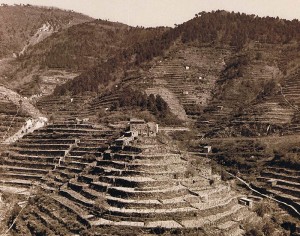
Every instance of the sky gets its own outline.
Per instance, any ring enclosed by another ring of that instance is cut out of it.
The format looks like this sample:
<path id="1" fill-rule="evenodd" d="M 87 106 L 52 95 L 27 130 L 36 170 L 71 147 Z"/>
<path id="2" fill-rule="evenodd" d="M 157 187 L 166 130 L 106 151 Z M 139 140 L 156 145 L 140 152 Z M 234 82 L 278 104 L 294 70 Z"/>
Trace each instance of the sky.
<path id="1" fill-rule="evenodd" d="M 5 3 L 10 5 L 17 4 L 26 4 L 48 6 L 53 6 L 82 13 L 98 19 L 107 19 L 111 21 L 118 21 L 133 26 L 155 27 L 156 26 L 168 26 L 172 27 L 176 24 L 180 24 L 194 17 L 195 14 L 202 11 L 223 10 L 241 12 L 263 16 L 279 17 L 290 20 L 295 19 L 300 19 L 300 0 L 0 0 L 0 4 Z"/>

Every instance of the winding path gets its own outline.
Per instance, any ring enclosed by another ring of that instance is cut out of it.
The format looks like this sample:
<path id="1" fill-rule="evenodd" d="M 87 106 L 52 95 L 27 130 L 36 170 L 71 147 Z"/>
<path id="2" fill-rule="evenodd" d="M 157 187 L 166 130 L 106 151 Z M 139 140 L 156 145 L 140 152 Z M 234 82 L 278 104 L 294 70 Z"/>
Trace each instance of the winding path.
<path id="1" fill-rule="evenodd" d="M 29 133 L 32 133 L 33 131 L 42 127 L 47 123 L 48 119 L 33 105 L 26 99 L 15 92 L 9 89 L 2 85 L 0 85 L 0 97 L 2 97 L 9 100 L 13 103 L 17 105 L 18 107 L 20 106 L 22 110 L 32 117 L 32 118 L 28 119 L 24 124 L 22 128 L 13 135 L 7 138 L 3 143 L 6 144 L 10 144 L 15 142 L 21 138 L 25 135 Z"/>
<path id="2" fill-rule="evenodd" d="M 285 202 L 281 201 L 269 196 L 269 195 L 264 194 L 251 187 L 251 185 L 242 179 L 234 175 L 227 171 L 226 171 L 229 175 L 235 178 L 247 186 L 247 188 L 248 188 L 252 191 L 264 197 L 272 200 L 276 202 L 284 205 L 290 208 L 291 209 L 300 217 L 300 212 L 293 206 Z"/>

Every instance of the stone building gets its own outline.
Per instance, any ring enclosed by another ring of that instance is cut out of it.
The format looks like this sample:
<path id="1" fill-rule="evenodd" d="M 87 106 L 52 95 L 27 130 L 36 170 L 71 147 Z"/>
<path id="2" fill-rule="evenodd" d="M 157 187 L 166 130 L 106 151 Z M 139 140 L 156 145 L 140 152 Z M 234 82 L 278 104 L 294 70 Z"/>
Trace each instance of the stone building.
<path id="1" fill-rule="evenodd" d="M 149 137 L 155 137 L 158 132 L 158 124 L 151 122 L 146 123 L 144 120 L 138 119 L 130 119 L 129 130 L 130 131 L 140 136 Z"/>

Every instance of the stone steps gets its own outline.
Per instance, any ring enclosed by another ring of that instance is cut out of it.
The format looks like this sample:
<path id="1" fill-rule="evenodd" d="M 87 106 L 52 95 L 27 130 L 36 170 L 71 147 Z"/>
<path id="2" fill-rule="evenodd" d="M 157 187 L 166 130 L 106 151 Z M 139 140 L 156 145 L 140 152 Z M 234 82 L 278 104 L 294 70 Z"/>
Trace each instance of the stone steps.
<path id="1" fill-rule="evenodd" d="M 70 200 L 75 202 L 86 207 L 93 207 L 94 203 L 95 202 L 85 197 L 79 193 L 73 190 L 69 189 L 61 189 L 59 192 L 59 194 L 69 199 Z"/>
<path id="2" fill-rule="evenodd" d="M 145 199 L 147 200 L 141 199 L 136 200 L 132 199 L 127 199 L 115 197 L 108 195 L 106 196 L 107 202 L 108 204 L 113 207 L 131 209 L 160 209 L 164 207 L 165 208 L 185 207 L 190 206 L 189 202 L 185 201 L 185 196 L 178 197 L 176 198 L 168 199 L 169 201 L 160 200 L 154 199 Z"/>
<path id="3" fill-rule="evenodd" d="M 66 150 L 70 148 L 70 145 L 66 144 L 41 144 L 23 143 L 16 143 L 14 146 L 15 149 L 32 150 L 52 150 L 50 149 L 59 150 Z"/>
<path id="4" fill-rule="evenodd" d="M 276 181 L 276 184 L 279 185 L 295 188 L 300 188 L 300 184 L 296 182 L 291 181 L 293 179 L 290 179 L 290 181 L 285 180 L 279 178 L 275 178 L 261 177 L 256 178 L 260 181 L 264 182 L 269 181 Z"/>
<path id="5" fill-rule="evenodd" d="M 105 174 L 120 176 L 120 175 L 133 176 L 150 176 L 154 178 L 158 178 L 160 176 L 161 178 L 159 179 L 168 178 L 176 179 L 180 179 L 184 178 L 185 173 L 182 173 L 180 170 L 176 171 L 177 170 L 169 171 L 162 171 L 158 172 L 152 171 L 154 172 L 146 171 L 130 170 L 116 169 L 118 168 L 102 167 L 98 166 L 94 168 L 95 173 L 107 173 Z"/>
<path id="6" fill-rule="evenodd" d="M 42 175 L 38 175 L 22 173 L 0 173 L 0 178 L 5 179 L 19 179 L 23 180 L 38 181 L 42 178 Z"/>
<path id="7" fill-rule="evenodd" d="M 286 194 L 288 194 L 294 196 L 300 200 L 300 189 L 298 188 L 289 187 L 281 185 L 276 185 L 272 187 L 272 189 L 277 190 Z"/>
<path id="8" fill-rule="evenodd" d="M 290 200 L 297 204 L 298 204 L 299 208 L 300 207 L 300 203 L 299 198 L 292 195 L 288 193 L 283 192 L 278 190 L 272 189 L 268 189 L 268 193 L 269 192 L 275 196 L 279 196 Z"/>
<path id="9" fill-rule="evenodd" d="M 48 173 L 48 170 L 38 169 L 34 169 L 32 168 L 30 169 L 22 167 L 10 166 L 6 165 L 2 165 L 1 167 L 0 165 L 0 169 L 2 173 L 5 173 L 7 171 L 14 173 L 17 172 L 26 173 L 30 172 L 29 173 L 33 172 L 37 174 L 41 174 L 44 175 Z"/>
<path id="10" fill-rule="evenodd" d="M 34 145 L 34 144 L 45 145 L 43 144 L 49 145 L 53 144 L 54 145 L 60 145 L 60 144 L 64 145 L 68 145 L 73 144 L 75 143 L 75 139 L 41 139 L 36 139 L 36 137 L 27 135 L 26 137 L 20 140 L 16 143 L 16 145 L 21 144 L 28 144 L 29 142 Z"/>
<path id="11" fill-rule="evenodd" d="M 243 207 L 239 205 L 236 205 L 229 210 L 231 211 L 228 211 L 207 216 L 208 217 L 203 217 L 199 219 L 193 220 L 183 220 L 181 223 L 184 227 L 189 228 L 201 228 L 205 226 L 209 226 L 210 227 L 215 225 L 216 226 L 228 221 L 228 219 L 233 218 L 231 217 L 237 216 L 239 215 L 239 211 L 243 210 L 244 207 Z"/>
<path id="12" fill-rule="evenodd" d="M 21 180 L 15 179 L 4 179 L 6 180 L 0 179 L 0 187 L 1 185 L 4 186 L 21 187 L 29 188 L 30 187 L 33 185 L 33 182 L 29 180 L 25 180 L 19 179 Z"/>
<path id="13" fill-rule="evenodd" d="M 161 172 L 162 171 L 168 171 L 177 169 L 177 170 L 181 169 L 184 162 L 181 161 L 170 163 L 163 161 L 154 160 L 150 162 L 149 161 L 144 163 L 142 162 L 126 163 L 128 162 L 117 161 L 101 160 L 97 162 L 97 165 L 103 167 L 110 167 L 116 169 L 136 170 L 139 171 L 146 171 L 150 172 L 157 171 Z"/>
<path id="14" fill-rule="evenodd" d="M 100 176 L 99 179 L 102 182 L 106 183 L 113 184 L 118 187 L 122 186 L 125 187 L 132 188 L 136 188 L 134 189 L 141 188 L 139 189 L 150 187 L 154 188 L 161 187 L 161 186 L 168 187 L 168 185 L 167 181 L 158 181 L 152 178 L 148 177 L 144 177 L 138 176 L 134 177 L 116 176 L 111 176 L 107 175 L 105 176 Z M 169 184 L 170 187 L 173 184 Z"/>
<path id="15" fill-rule="evenodd" d="M 56 196 L 51 196 L 51 197 L 56 203 L 62 207 L 67 209 L 79 216 L 83 222 L 87 222 L 93 218 L 95 216 L 91 214 L 90 211 L 81 205 L 79 206 L 69 199 L 59 195 L 54 195 Z"/>
<path id="16" fill-rule="evenodd" d="M 284 180 L 297 183 L 300 184 L 300 176 L 296 177 L 298 176 L 291 176 L 283 173 L 277 172 L 269 172 L 266 170 L 261 173 L 261 176 L 265 177 L 269 177 L 275 179 Z"/>
<path id="17" fill-rule="evenodd" d="M 54 150 L 56 149 L 50 150 L 37 150 L 39 149 L 34 150 L 28 149 L 30 150 L 22 149 L 14 149 L 24 156 L 27 155 L 41 156 L 52 157 L 60 157 L 65 155 L 65 151 L 63 150 Z"/>
<path id="18" fill-rule="evenodd" d="M 19 161 L 11 160 L 5 160 L 1 163 L 6 166 L 19 167 L 23 167 L 29 169 L 35 170 L 36 169 L 42 169 L 49 170 L 53 169 L 55 164 L 40 163 L 30 162 Z"/>
<path id="19" fill-rule="evenodd" d="M 184 195 L 189 191 L 184 187 L 180 186 L 176 186 L 168 188 L 160 189 L 149 190 L 149 191 L 136 190 L 132 188 L 109 186 L 106 192 L 112 196 L 122 198 L 140 199 L 159 198 L 163 198 L 161 199 L 168 198 L 173 198 L 179 196 Z"/>
<path id="20" fill-rule="evenodd" d="M 180 214 L 180 216 L 184 218 L 188 218 L 193 216 L 197 213 L 197 209 L 196 209 L 192 207 L 178 207 L 174 208 L 169 208 L 165 209 L 161 208 L 155 209 L 129 209 L 123 208 L 109 207 L 107 210 L 109 211 L 102 217 L 109 220 L 116 221 L 116 219 L 124 220 L 129 219 L 127 220 L 131 219 L 131 221 L 139 221 L 137 220 L 147 221 L 152 220 L 152 221 L 160 219 L 163 220 L 172 220 L 176 214 Z"/>
<path id="21" fill-rule="evenodd" d="M 300 176 L 300 171 L 298 170 L 291 169 L 280 167 L 268 167 L 268 169 L 266 169 L 276 173 L 283 173 L 294 176 Z"/>

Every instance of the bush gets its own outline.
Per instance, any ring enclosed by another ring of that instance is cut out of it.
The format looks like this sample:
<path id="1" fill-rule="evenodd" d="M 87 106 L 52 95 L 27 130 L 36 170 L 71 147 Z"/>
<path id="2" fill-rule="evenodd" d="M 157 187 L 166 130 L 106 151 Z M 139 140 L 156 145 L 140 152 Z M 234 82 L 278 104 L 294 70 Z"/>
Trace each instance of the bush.
<path id="1" fill-rule="evenodd" d="M 191 164 L 191 162 L 187 167 L 187 168 L 184 174 L 185 178 L 187 178 L 194 177 L 196 174 L 196 170 L 195 169 Z"/>
<path id="2" fill-rule="evenodd" d="M 272 236 L 275 231 L 275 227 L 272 223 L 268 222 L 262 227 L 262 230 L 265 236 Z"/>
<path id="3" fill-rule="evenodd" d="M 91 162 L 96 161 L 96 156 L 93 154 L 86 154 L 82 156 L 82 160 L 86 162 Z"/>
<path id="4" fill-rule="evenodd" d="M 246 231 L 245 236 L 264 236 L 264 234 L 260 229 L 253 228 L 253 229 L 248 230 L 250 231 Z"/>
<path id="5" fill-rule="evenodd" d="M 281 151 L 274 151 L 274 159 L 279 165 L 295 169 L 300 168 L 300 162 L 299 155 L 297 151 L 298 150 L 288 150 L 290 151 L 286 151 L 285 153 Z"/>
<path id="6" fill-rule="evenodd" d="M 106 110 L 104 108 L 100 108 L 99 110 L 98 108 L 97 115 L 98 119 L 100 119 L 106 115 Z M 117 107 L 114 108 L 117 109 Z"/>
<path id="7" fill-rule="evenodd" d="M 267 214 L 271 213 L 272 210 L 270 206 L 266 203 L 261 203 L 257 205 L 255 211 L 256 212 L 258 216 L 263 217 L 264 217 L 265 214 Z"/>
<path id="8" fill-rule="evenodd" d="M 264 86 L 262 91 L 257 95 L 257 99 L 260 100 L 265 98 L 266 97 L 273 95 L 277 92 L 277 88 L 278 88 L 276 84 L 276 81 L 272 80 L 270 81 L 268 81 Z"/>

